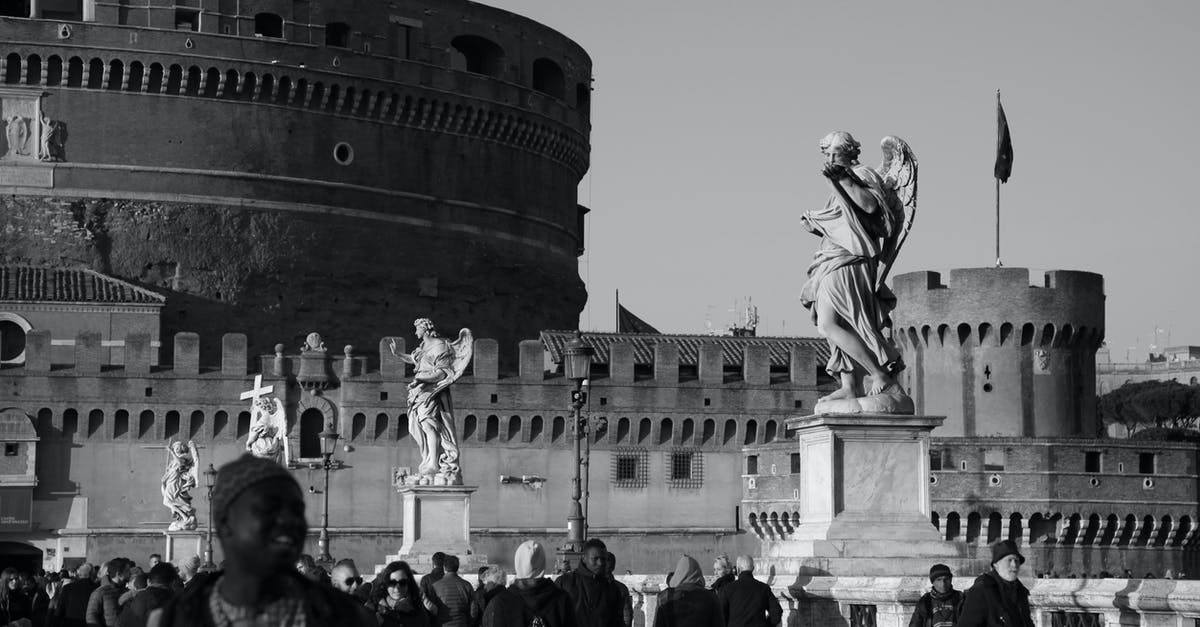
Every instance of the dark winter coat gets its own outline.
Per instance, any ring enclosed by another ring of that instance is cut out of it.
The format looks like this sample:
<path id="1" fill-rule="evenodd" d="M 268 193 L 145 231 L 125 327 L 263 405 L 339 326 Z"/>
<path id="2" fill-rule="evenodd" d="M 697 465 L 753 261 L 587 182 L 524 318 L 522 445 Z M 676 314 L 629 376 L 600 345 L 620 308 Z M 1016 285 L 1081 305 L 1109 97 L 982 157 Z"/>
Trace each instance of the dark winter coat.
<path id="1" fill-rule="evenodd" d="M 64 627 L 84 627 L 86 623 L 86 615 L 88 604 L 91 594 L 99 585 L 96 581 L 89 579 L 79 579 L 64 585 L 59 594 L 59 602 L 56 607 L 55 615 L 58 620 L 58 624 Z"/>
<path id="2" fill-rule="evenodd" d="M 741 572 L 734 581 L 723 586 L 718 595 L 723 616 L 728 627 L 773 627 L 782 621 L 782 609 L 772 590 L 767 584 L 757 581 L 750 572 Z"/>
<path id="3" fill-rule="evenodd" d="M 1010 583 L 1002 580 L 993 570 L 978 577 L 971 588 L 967 590 L 957 627 L 1034 627 L 1028 599 L 1030 591 L 1018 580 Z"/>
<path id="4" fill-rule="evenodd" d="M 577 624 L 581 627 L 623 627 L 622 602 L 618 590 L 609 579 L 597 575 L 588 569 L 581 563 L 575 570 L 563 575 L 554 583 L 568 594 L 575 609 Z"/>
<path id="5" fill-rule="evenodd" d="M 655 613 L 654 627 L 725 627 L 720 605 L 716 593 L 701 586 L 697 587 L 689 586 L 667 590 L 660 598 L 660 603 Z"/>
<path id="6" fill-rule="evenodd" d="M 150 614 L 154 610 L 165 606 L 174 597 L 174 592 L 167 586 L 151 585 L 137 593 L 122 609 L 117 622 L 117 627 L 145 627 Z"/>
<path id="7" fill-rule="evenodd" d="M 545 627 L 578 627 L 572 601 L 569 595 L 548 579 L 538 578 L 530 580 L 518 580 L 498 594 L 488 604 L 483 615 L 482 627 L 529 627 L 537 617 Z"/>
<path id="8" fill-rule="evenodd" d="M 962 610 L 964 595 L 961 591 L 952 589 L 943 595 L 939 595 L 933 590 L 924 594 L 919 600 L 909 623 L 909 627 L 954 627 Z"/>

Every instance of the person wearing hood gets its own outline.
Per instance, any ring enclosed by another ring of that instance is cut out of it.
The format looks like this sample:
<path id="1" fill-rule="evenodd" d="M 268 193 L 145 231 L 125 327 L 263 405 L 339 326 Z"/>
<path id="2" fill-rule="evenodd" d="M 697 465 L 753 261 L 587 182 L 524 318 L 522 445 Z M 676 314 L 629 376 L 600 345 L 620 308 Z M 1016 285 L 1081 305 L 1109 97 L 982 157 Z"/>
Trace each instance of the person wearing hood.
<path id="1" fill-rule="evenodd" d="M 952 581 L 953 577 L 950 568 L 943 564 L 935 564 L 930 570 L 929 578 L 933 588 L 924 594 L 918 602 L 908 627 L 954 627 L 962 608 L 963 593 L 953 588 Z"/>
<path id="2" fill-rule="evenodd" d="M 720 605 L 715 593 L 705 587 L 705 581 L 698 562 L 688 555 L 683 555 L 678 561 L 672 577 L 668 582 L 669 587 L 665 594 L 660 596 L 660 602 L 654 618 L 653 627 L 724 627 Z"/>
<path id="3" fill-rule="evenodd" d="M 779 625 L 782 619 L 782 608 L 770 586 L 756 580 L 753 575 L 754 565 L 753 557 L 741 554 L 736 560 L 738 575 L 734 581 L 723 586 L 718 594 L 722 613 L 728 627 L 773 627 Z"/>
<path id="4" fill-rule="evenodd" d="M 563 575 L 556 581 L 556 585 L 570 596 L 575 610 L 577 622 L 580 627 L 619 627 L 623 625 L 621 602 L 618 590 L 607 576 L 606 555 L 607 549 L 603 542 L 597 539 L 590 539 L 584 545 L 582 555 L 577 568 Z"/>
<path id="5" fill-rule="evenodd" d="M 575 614 L 570 597 L 550 580 L 543 577 L 546 561 L 545 552 L 541 544 L 535 541 L 526 541 L 517 548 L 514 558 L 515 579 L 509 587 L 498 594 L 488 603 L 483 614 L 482 627 L 506 627 L 531 625 L 536 618 L 546 627 L 577 627 Z"/>
<path id="6" fill-rule="evenodd" d="M 956 627 L 987 627 L 995 625 L 1003 625 L 1011 627 L 1034 627 L 1029 604 L 1029 591 L 1018 579 L 1019 570 L 1025 559 L 1020 553 L 1014 541 L 1005 540 L 992 546 L 991 570 L 977 578 L 967 593 Z"/>

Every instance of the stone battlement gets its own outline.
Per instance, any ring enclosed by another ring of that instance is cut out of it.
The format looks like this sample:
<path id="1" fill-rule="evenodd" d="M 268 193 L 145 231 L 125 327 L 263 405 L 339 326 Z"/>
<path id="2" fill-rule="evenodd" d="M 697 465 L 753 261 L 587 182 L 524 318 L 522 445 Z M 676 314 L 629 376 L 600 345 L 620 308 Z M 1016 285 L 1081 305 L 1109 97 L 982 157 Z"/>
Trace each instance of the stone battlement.
<path id="1" fill-rule="evenodd" d="M 316 372 L 330 380 L 367 377 L 385 381 L 400 381 L 407 377 L 405 365 L 397 355 L 409 351 L 404 337 L 390 336 L 379 339 L 377 354 L 359 354 L 351 344 L 318 351 L 301 351 L 276 344 L 274 354 L 251 358 L 245 333 L 227 333 L 220 337 L 220 364 L 201 364 L 201 335 L 191 332 L 177 332 L 171 341 L 173 362 L 160 364 L 153 359 L 160 347 L 148 334 L 131 334 L 122 339 L 103 339 L 99 332 L 83 332 L 72 338 L 53 337 L 49 331 L 31 330 L 25 336 L 24 362 L 8 369 L 8 373 L 44 373 L 70 369 L 74 375 L 143 376 L 154 375 L 193 376 L 212 373 L 241 378 L 255 371 L 276 379 Z M 693 365 L 682 364 L 678 348 L 664 341 L 654 352 L 653 377 L 639 376 L 632 342 L 609 341 L 607 368 L 597 368 L 592 379 L 607 385 L 672 384 L 693 380 L 706 387 L 730 384 L 738 387 L 783 384 L 792 387 L 816 388 L 819 351 L 811 345 L 794 343 L 786 349 L 789 361 L 786 371 L 772 365 L 771 351 L 761 344 L 746 344 L 739 355 L 729 355 L 729 348 L 716 341 L 698 341 L 698 362 Z M 477 381 L 512 379 L 526 384 L 561 378 L 554 362 L 547 368 L 546 349 L 541 340 L 524 340 L 518 344 L 517 372 L 502 372 L 500 343 L 493 338 L 474 339 L 474 356 L 467 375 Z M 73 347 L 73 361 L 61 363 L 52 359 L 52 347 Z M 105 364 L 103 348 L 123 347 L 123 362 Z"/>

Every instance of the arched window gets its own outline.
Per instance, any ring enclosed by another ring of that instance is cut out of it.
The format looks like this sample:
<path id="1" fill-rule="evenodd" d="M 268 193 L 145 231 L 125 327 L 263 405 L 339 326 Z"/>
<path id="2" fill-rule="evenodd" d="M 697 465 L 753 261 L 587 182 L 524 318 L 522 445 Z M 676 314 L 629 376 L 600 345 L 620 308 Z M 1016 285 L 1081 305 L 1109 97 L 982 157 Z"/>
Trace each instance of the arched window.
<path id="1" fill-rule="evenodd" d="M 533 65 L 533 89 L 559 99 L 564 99 L 565 93 L 564 75 L 560 66 L 555 62 L 546 58 L 538 58 Z"/>
<path id="2" fill-rule="evenodd" d="M 270 74 L 264 74 L 261 82 L 260 99 L 265 102 L 270 102 L 273 100 L 273 96 L 275 83 L 274 77 Z M 253 100 L 253 93 L 248 98 Z"/>
<path id="3" fill-rule="evenodd" d="M 135 61 L 130 64 L 129 73 L 128 90 L 135 92 L 141 91 L 142 85 L 145 79 L 145 70 L 144 65 L 140 62 Z"/>
<path id="4" fill-rule="evenodd" d="M 14 364 L 25 363 L 26 333 L 32 329 L 30 323 L 22 317 L 16 314 L 5 312 L 0 312 L 0 363 L 10 363 Z"/>
<path id="5" fill-rule="evenodd" d="M 16 53 L 11 53 L 6 58 L 5 73 L 4 82 L 10 84 L 15 84 L 20 83 L 21 77 L 21 72 L 23 61 L 21 56 Z"/>
<path id="6" fill-rule="evenodd" d="M 195 439 L 201 432 L 203 427 L 205 415 L 202 411 L 197 410 L 192 412 L 189 427 L 189 439 Z"/>
<path id="7" fill-rule="evenodd" d="M 561 416 L 556 416 L 552 422 L 552 429 L 551 438 L 552 442 L 557 442 L 563 437 L 565 430 L 565 419 Z"/>
<path id="8" fill-rule="evenodd" d="M 260 37 L 283 38 L 283 18 L 276 14 L 263 12 L 255 15 L 255 26 L 254 35 Z"/>
<path id="9" fill-rule="evenodd" d="M 754 420 L 749 420 L 746 425 L 745 435 L 743 445 L 751 445 L 757 443 L 757 436 L 758 432 L 757 427 L 757 422 Z"/>
<path id="10" fill-rule="evenodd" d="M 109 65 L 110 71 L 106 88 L 109 90 L 121 90 L 123 86 L 124 72 L 124 64 L 119 60 L 114 59 Z"/>
<path id="11" fill-rule="evenodd" d="M 89 69 L 87 85 L 88 89 L 99 89 L 103 87 L 105 64 L 100 58 L 93 58 L 89 64 Z"/>
<path id="12" fill-rule="evenodd" d="M 77 57 L 73 57 L 68 60 L 67 75 L 67 86 L 77 88 L 82 87 L 83 81 L 83 62 L 81 58 Z"/>
<path id="13" fill-rule="evenodd" d="M 473 436 L 474 436 L 477 429 L 477 419 L 475 415 L 471 414 L 465 417 L 462 435 L 462 440 L 465 441 L 469 440 Z"/>
<path id="14" fill-rule="evenodd" d="M 300 445 L 299 458 L 317 458 L 321 456 L 321 443 L 320 434 L 324 429 L 324 414 L 319 408 L 311 407 L 301 414 L 300 421 Z"/>
<path id="15" fill-rule="evenodd" d="M 215 67 L 209 69 L 205 75 L 205 80 L 203 96 L 215 98 L 219 95 L 222 81 L 222 73 Z"/>
<path id="16" fill-rule="evenodd" d="M 1022 536 L 1023 527 L 1022 523 L 1024 519 L 1020 513 L 1013 513 L 1010 517 L 1010 523 L 1008 531 L 1009 535 L 1008 539 L 1019 541 Z"/>
<path id="17" fill-rule="evenodd" d="M 682 444 L 690 444 L 694 438 L 695 423 L 692 419 L 689 418 L 684 420 L 682 424 L 680 440 Z"/>
<path id="18" fill-rule="evenodd" d="M 485 429 L 485 434 L 484 441 L 492 441 L 498 437 L 499 429 L 499 418 L 495 415 L 489 415 L 486 420 Z"/>
<path id="19" fill-rule="evenodd" d="M 956 512 L 952 512 L 946 517 L 945 532 L 945 540 L 952 541 L 959 539 L 961 532 L 961 520 L 960 515 Z"/>
<path id="20" fill-rule="evenodd" d="M 764 442 L 767 443 L 773 442 L 777 437 L 777 422 L 773 420 L 769 420 L 765 425 Z"/>
<path id="21" fill-rule="evenodd" d="M 506 441 L 520 441 L 521 431 L 522 425 L 520 416 L 514 416 L 509 417 Z"/>
<path id="22" fill-rule="evenodd" d="M 454 38 L 451 42 L 453 51 L 451 55 L 451 69 L 465 71 L 499 78 L 503 72 L 505 54 L 502 48 L 497 44 L 485 38 L 472 35 L 462 35 Z"/>
<path id="23" fill-rule="evenodd" d="M 63 429 L 62 429 L 64 438 L 72 438 L 78 431 L 78 411 L 72 408 L 68 408 L 63 413 Z"/>
<path id="24" fill-rule="evenodd" d="M 358 440 L 361 438 L 366 426 L 366 415 L 360 412 L 353 415 L 351 423 L 351 440 Z"/>
<path id="25" fill-rule="evenodd" d="M 238 415 L 236 433 L 236 438 L 240 440 L 248 438 L 251 426 L 251 413 L 248 411 L 241 411 Z"/>
<path id="26" fill-rule="evenodd" d="M 42 63 L 40 57 L 37 55 L 31 55 L 28 59 L 28 66 L 26 72 L 26 84 L 31 85 L 37 85 L 41 83 Z"/>
<path id="27" fill-rule="evenodd" d="M 701 438 L 701 444 L 709 444 L 715 435 L 715 421 L 712 419 L 706 419 L 703 424 L 703 428 Z"/>
<path id="28" fill-rule="evenodd" d="M 238 90 L 240 82 L 240 76 L 237 70 L 231 70 L 226 71 L 221 96 L 225 98 L 234 99 L 238 98 Z"/>
<path id="29" fill-rule="evenodd" d="M 167 412 L 165 417 L 164 432 L 164 437 L 168 439 L 178 436 L 180 431 L 180 412 L 173 410 Z"/>
<path id="30" fill-rule="evenodd" d="M 250 72 L 245 75 L 239 95 L 239 98 L 243 100 L 252 100 L 254 97 L 254 93 L 258 86 L 257 82 L 257 78 L 255 74 Z"/>
<path id="31" fill-rule="evenodd" d="M 986 543 L 990 544 L 1001 539 L 1000 537 L 1002 525 L 1002 515 L 998 512 L 992 512 L 989 516 L 988 523 Z"/>
<path id="32" fill-rule="evenodd" d="M 398 416 L 397 423 L 397 440 L 401 440 L 410 436 L 410 430 L 408 417 L 406 413 L 403 413 Z"/>
<path id="33" fill-rule="evenodd" d="M 121 439 L 129 434 L 130 427 L 129 423 L 130 419 L 128 410 L 120 409 L 115 412 L 114 416 L 113 435 L 114 439 Z"/>
<path id="34" fill-rule="evenodd" d="M 972 512 L 968 514 L 967 521 L 967 526 L 965 540 L 968 543 L 976 543 L 980 537 L 981 531 L 981 515 L 977 512 Z"/>
<path id="35" fill-rule="evenodd" d="M 726 421 L 722 442 L 724 444 L 728 444 L 733 441 L 736 436 L 737 424 L 736 420 L 730 419 Z"/>
<path id="36" fill-rule="evenodd" d="M 673 423 L 671 419 L 667 418 L 662 421 L 661 424 L 658 444 L 661 445 L 668 444 L 672 441 L 673 433 Z"/>
<path id="37" fill-rule="evenodd" d="M 156 62 L 151 64 L 147 81 L 147 92 L 153 94 L 158 94 L 163 91 L 164 81 L 164 69 L 162 65 Z"/>
<path id="38" fill-rule="evenodd" d="M 227 428 L 229 419 L 227 411 L 221 410 L 214 414 L 212 429 L 213 438 L 219 437 L 223 431 Z"/>
<path id="39" fill-rule="evenodd" d="M 626 442 L 630 435 L 630 420 L 627 418 L 619 418 L 617 426 L 617 443 L 621 443 Z"/>
<path id="40" fill-rule="evenodd" d="M 389 421 L 389 415 L 386 413 L 380 413 L 376 415 L 375 426 L 373 433 L 373 439 L 378 440 L 387 438 L 387 433 Z"/>
<path id="41" fill-rule="evenodd" d="M 333 22 L 327 24 L 325 30 L 325 46 L 345 48 L 349 47 L 349 43 L 351 30 L 348 24 L 341 22 Z"/>
<path id="42" fill-rule="evenodd" d="M 646 441 L 650 438 L 652 429 L 652 421 L 648 418 L 644 418 L 640 421 L 637 439 L 638 444 Z"/>
<path id="43" fill-rule="evenodd" d="M 530 436 L 530 442 L 536 442 L 541 436 L 544 429 L 543 419 L 540 415 L 536 415 L 531 419 Z"/>

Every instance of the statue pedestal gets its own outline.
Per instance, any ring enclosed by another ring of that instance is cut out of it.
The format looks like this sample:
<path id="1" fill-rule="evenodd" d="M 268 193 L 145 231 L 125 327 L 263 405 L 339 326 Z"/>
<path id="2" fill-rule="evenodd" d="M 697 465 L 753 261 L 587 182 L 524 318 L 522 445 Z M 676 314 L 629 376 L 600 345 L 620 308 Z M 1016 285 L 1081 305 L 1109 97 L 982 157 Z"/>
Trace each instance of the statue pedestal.
<path id="1" fill-rule="evenodd" d="M 185 531 L 164 531 L 165 541 L 165 547 L 163 553 L 163 560 L 171 563 L 178 567 L 194 557 L 198 557 L 203 564 L 203 556 L 205 533 L 198 530 L 189 530 Z"/>
<path id="2" fill-rule="evenodd" d="M 786 428 L 796 431 L 801 463 L 799 523 L 788 532 L 763 541 L 763 557 L 779 572 L 802 575 L 863 576 L 925 576 L 933 562 L 966 563 L 953 543 L 945 541 L 930 521 L 929 436 L 933 428 L 941 425 L 945 417 L 861 413 L 850 415 L 824 414 L 788 419 Z"/>
<path id="3" fill-rule="evenodd" d="M 433 553 L 441 552 L 459 557 L 461 572 L 471 572 L 467 569 L 486 564 L 486 556 L 472 555 L 470 537 L 470 495 L 477 490 L 477 486 L 427 486 L 401 485 L 396 487 L 403 499 L 403 542 L 398 554 L 386 556 L 388 561 L 403 560 L 414 566 L 421 565 L 428 566 Z M 426 572 L 428 568 L 419 569 Z"/>

